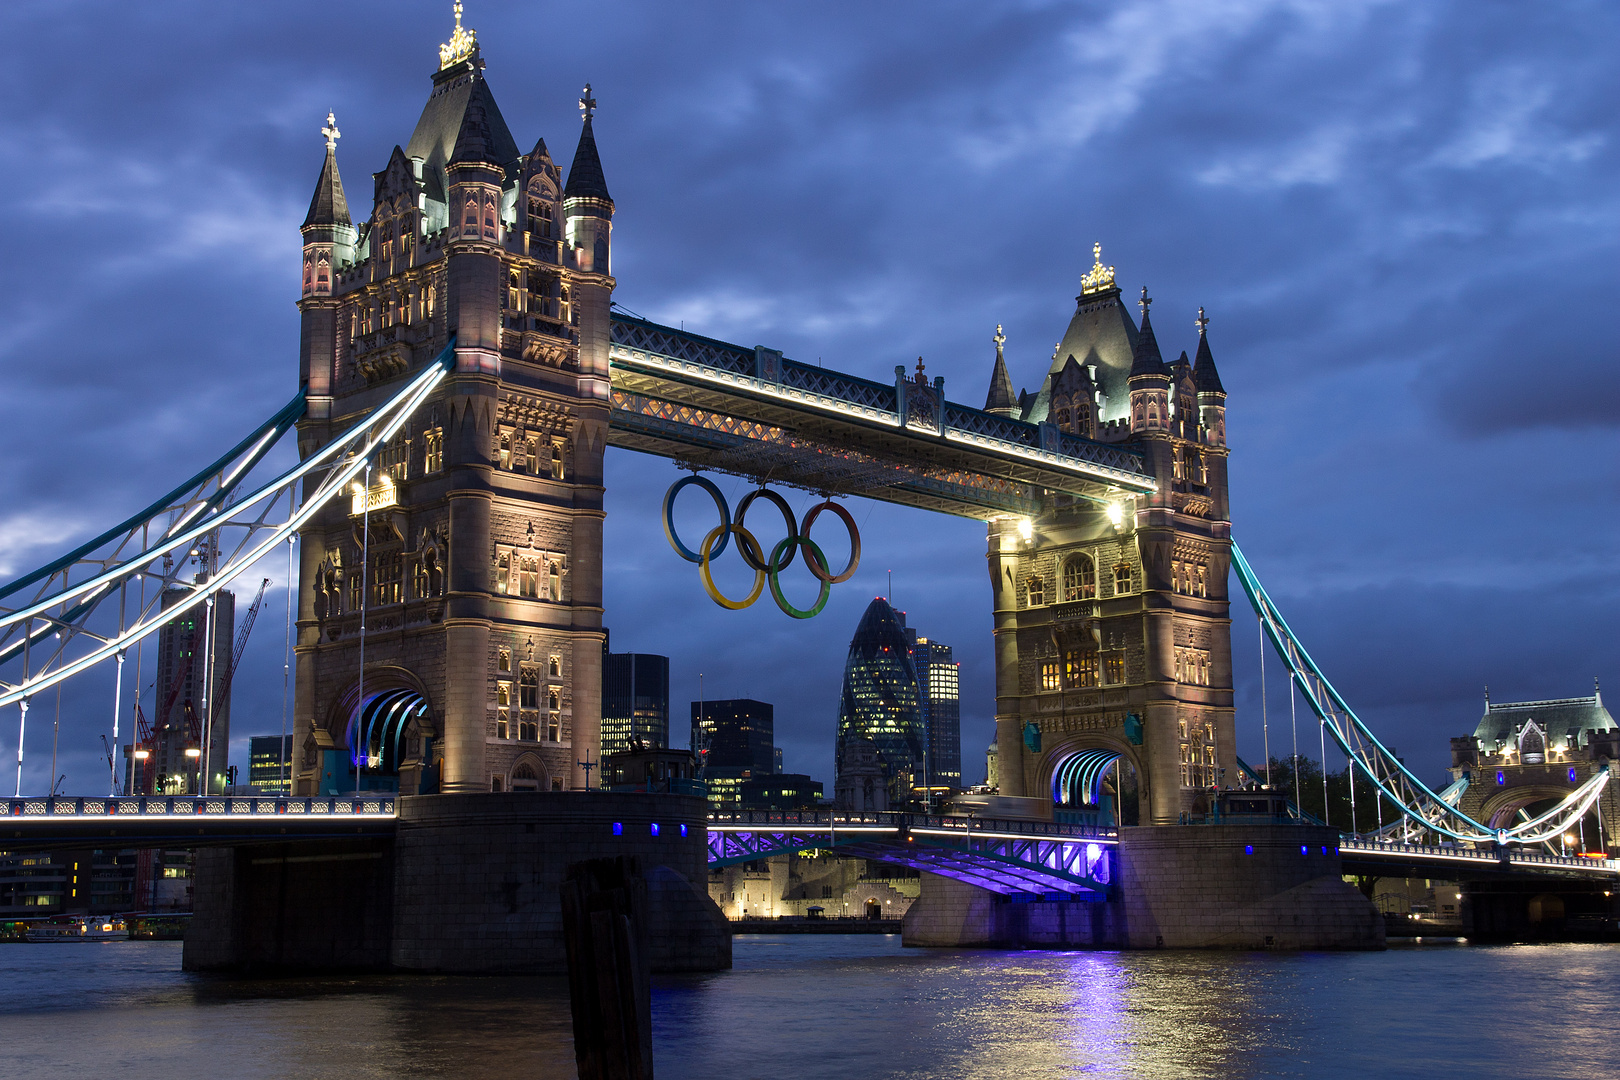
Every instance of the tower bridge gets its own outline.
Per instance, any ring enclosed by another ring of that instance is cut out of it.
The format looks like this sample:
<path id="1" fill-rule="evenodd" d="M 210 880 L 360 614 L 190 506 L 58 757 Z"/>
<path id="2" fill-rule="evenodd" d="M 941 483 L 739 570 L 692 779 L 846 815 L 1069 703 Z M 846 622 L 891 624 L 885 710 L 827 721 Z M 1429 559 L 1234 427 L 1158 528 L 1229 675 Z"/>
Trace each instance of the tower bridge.
<path id="1" fill-rule="evenodd" d="M 1147 829 L 1134 840 L 1061 821 L 1040 826 L 927 818 L 706 822 L 692 805 L 677 808 L 686 869 L 821 845 L 897 861 L 997 893 L 1155 897 L 1201 866 L 1230 881 L 1270 881 L 1292 897 L 1267 916 L 1286 921 L 1331 909 L 1338 930 L 1296 943 L 1366 944 L 1361 912 L 1337 873 L 1348 850 L 1361 862 L 1481 864 L 1477 850 L 1540 845 L 1598 806 L 1615 807 L 1606 758 L 1542 781 L 1552 805 L 1505 818 L 1424 786 L 1349 708 L 1293 634 L 1231 538 L 1225 393 L 1201 308 L 1189 353 L 1165 361 L 1144 287 L 1133 317 L 1098 245 L 1063 336 L 1035 390 L 1015 390 L 998 326 L 983 408 L 954 403 L 921 363 L 883 382 L 657 324 L 613 308 L 612 199 L 594 133 L 596 99 L 585 87 L 579 137 L 565 178 L 542 138 L 522 153 L 495 101 L 476 38 L 457 24 L 414 130 L 374 177 L 373 210 L 353 212 L 339 172 L 337 118 L 327 116 L 324 157 L 303 226 L 298 394 L 232 450 L 134 517 L 0 590 L 0 707 L 18 708 L 18 789 L 6 822 L 14 844 L 186 834 L 202 843 L 288 842 L 354 826 L 374 841 L 494 821 L 520 839 L 579 817 L 578 843 L 613 849 L 608 828 L 636 820 L 647 857 L 658 857 L 659 811 L 537 799 L 587 790 L 600 747 L 604 456 L 609 446 L 828 496 L 858 496 L 985 521 L 994 650 L 999 792 L 1078 814 L 1097 803 L 1104 774 L 1134 776 Z M 64 800 L 22 798 L 23 737 L 30 700 L 48 688 L 109 661 L 115 668 L 113 715 L 122 715 L 122 663 L 130 647 L 188 611 L 206 612 L 231 579 L 296 542 L 298 562 L 291 801 L 215 799 L 205 746 L 191 798 L 167 802 L 147 790 Z M 1395 833 L 1342 848 L 1333 830 L 1258 822 L 1184 834 L 1237 779 L 1228 574 L 1232 571 L 1324 732 L 1404 815 Z M 1614 873 L 1610 861 L 1544 862 L 1539 854 L 1491 867 L 1589 875 Z M 269 479 L 259 478 L 269 448 L 295 431 L 300 463 Z M 206 578 L 182 580 L 185 555 L 202 542 L 221 556 Z M 1095 921 L 1093 942 L 1141 940 Z M 1237 890 L 1209 910 L 1255 909 Z M 1162 879 L 1131 878 L 1132 861 L 1163 870 Z"/>

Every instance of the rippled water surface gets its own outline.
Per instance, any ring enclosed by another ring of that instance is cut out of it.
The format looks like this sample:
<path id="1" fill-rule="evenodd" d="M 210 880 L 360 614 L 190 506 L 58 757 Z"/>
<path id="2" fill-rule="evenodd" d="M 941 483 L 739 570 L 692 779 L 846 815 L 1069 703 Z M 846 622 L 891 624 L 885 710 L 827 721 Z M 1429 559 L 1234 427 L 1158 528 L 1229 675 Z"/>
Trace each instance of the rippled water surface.
<path id="1" fill-rule="evenodd" d="M 1620 946 L 1405 947 L 1378 954 L 1071 953 L 907 950 L 894 937 L 738 937 L 732 972 L 654 980 L 655 1063 L 659 1080 L 870 1078 L 1247 1077 L 1620 1078 L 1609 1031 L 1620 1000 Z M 174 942 L 0 945 L 0 1077 L 172 1078 L 179 1077 L 573 1077 L 566 984 L 560 979 L 389 976 L 352 979 L 237 980 L 183 974 Z"/>

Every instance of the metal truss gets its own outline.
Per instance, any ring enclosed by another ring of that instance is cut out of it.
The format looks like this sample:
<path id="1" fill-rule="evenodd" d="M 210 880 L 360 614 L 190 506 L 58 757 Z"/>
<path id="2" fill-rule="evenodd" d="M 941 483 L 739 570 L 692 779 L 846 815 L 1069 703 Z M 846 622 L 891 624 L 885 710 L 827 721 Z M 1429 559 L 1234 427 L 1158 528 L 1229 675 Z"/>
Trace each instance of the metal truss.
<path id="1" fill-rule="evenodd" d="M 1233 565 L 1268 638 L 1289 668 L 1293 681 L 1328 732 L 1349 759 L 1352 773 L 1359 767 L 1382 795 L 1392 801 L 1410 825 L 1401 838 L 1412 841 L 1427 832 L 1474 844 L 1540 844 L 1559 837 L 1594 806 L 1611 777 L 1607 764 L 1547 812 L 1520 821 L 1511 828 L 1492 828 L 1468 815 L 1457 806 L 1462 789 L 1453 783 L 1442 793 L 1429 788 L 1378 740 L 1321 672 L 1277 610 L 1236 543 L 1231 546 Z"/>
<path id="2" fill-rule="evenodd" d="M 21 662 L 21 673 L 0 680 L 0 706 L 21 702 L 25 714 L 30 697 L 110 658 L 121 660 L 127 648 L 195 607 L 207 603 L 234 578 L 291 536 L 333 499 L 351 498 L 351 487 L 368 469 L 373 453 L 396 433 L 447 374 L 453 362 L 453 338 L 440 355 L 391 397 L 305 461 L 247 493 L 238 492 L 248 474 L 305 412 L 301 393 L 223 457 L 139 513 L 59 559 L 0 588 L 0 666 Z M 183 581 L 187 557 L 208 551 L 204 580 Z M 184 598 L 163 608 L 165 590 L 185 589 Z M 316 482 L 299 503 L 299 488 L 311 479 Z"/>
<path id="3" fill-rule="evenodd" d="M 789 812 L 744 812 L 712 815 L 707 828 L 711 869 L 812 850 L 827 850 L 902 865 L 956 879 L 1006 895 L 1065 895 L 1078 898 L 1100 899 L 1113 879 L 1113 850 L 1118 840 L 1111 831 L 1062 824 L 899 813 L 834 814 L 823 811 Z"/>

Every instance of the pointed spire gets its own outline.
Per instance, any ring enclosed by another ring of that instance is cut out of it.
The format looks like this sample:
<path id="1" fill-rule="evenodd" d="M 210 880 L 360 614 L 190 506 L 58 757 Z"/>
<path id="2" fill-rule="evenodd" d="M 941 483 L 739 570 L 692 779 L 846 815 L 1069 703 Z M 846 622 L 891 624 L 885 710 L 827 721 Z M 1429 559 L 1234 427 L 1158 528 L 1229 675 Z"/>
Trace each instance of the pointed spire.
<path id="1" fill-rule="evenodd" d="M 479 163 L 500 166 L 505 164 L 494 150 L 494 140 L 487 110 L 480 95 L 473 95 L 469 99 L 459 128 L 449 164 Z"/>
<path id="2" fill-rule="evenodd" d="M 326 140 L 326 156 L 308 212 L 302 227 L 321 226 L 347 226 L 352 224 L 335 156 L 336 140 L 342 136 L 337 128 L 334 114 L 329 112 L 326 125 L 320 131 Z"/>
<path id="3" fill-rule="evenodd" d="M 611 201 L 594 137 L 592 120 L 597 103 L 592 94 L 590 84 L 586 84 L 579 105 L 582 111 L 583 124 L 581 137 L 569 173 L 564 192 L 565 196 L 593 197 Z"/>
<path id="4" fill-rule="evenodd" d="M 1209 321 L 1205 314 L 1204 308 L 1200 306 L 1196 323 L 1199 333 L 1199 341 L 1193 369 L 1194 383 L 1199 392 L 1204 393 L 1226 395 L 1222 384 L 1208 344 L 1206 330 Z"/>
<path id="5" fill-rule="evenodd" d="M 1142 313 L 1141 322 L 1129 377 L 1133 379 L 1144 376 L 1164 377 L 1166 374 L 1162 358 L 1151 323 L 1149 309 L 1153 299 L 1148 294 L 1147 286 L 1143 286 L 1139 303 Z"/>
<path id="6" fill-rule="evenodd" d="M 1006 339 L 1001 324 L 997 324 L 994 339 L 996 354 L 984 411 L 997 415 L 1013 417 L 1018 415 L 1020 411 L 1017 397 L 1004 361 L 1003 346 Z"/>

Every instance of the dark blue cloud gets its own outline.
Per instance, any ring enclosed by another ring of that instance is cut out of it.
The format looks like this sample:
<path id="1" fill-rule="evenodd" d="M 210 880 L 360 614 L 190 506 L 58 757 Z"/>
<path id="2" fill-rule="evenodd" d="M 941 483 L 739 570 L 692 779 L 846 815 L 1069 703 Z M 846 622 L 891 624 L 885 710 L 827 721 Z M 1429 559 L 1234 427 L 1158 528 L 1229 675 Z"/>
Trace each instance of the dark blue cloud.
<path id="1" fill-rule="evenodd" d="M 1446 762 L 1446 738 L 1474 724 L 1482 682 L 1503 698 L 1575 694 L 1613 671 L 1618 386 L 1611 309 L 1620 207 L 1614 113 L 1620 16 L 1606 5 L 1167 0 L 1157 3 L 678 5 L 621 2 L 569 8 L 471 3 L 496 95 L 518 142 L 571 155 L 579 85 L 597 87 L 599 141 L 615 198 L 619 301 L 649 317 L 877 378 L 921 354 L 953 398 L 975 404 L 986 390 L 993 326 L 1005 324 L 1014 382 L 1037 384 L 1098 239 L 1126 285 L 1151 284 L 1165 350 L 1191 347 L 1193 310 L 1204 304 L 1230 400 L 1234 531 L 1329 673 L 1406 754 L 1432 773 Z M 0 75 L 0 155 L 9 183 L 0 279 L 6 424 L 0 431 L 0 573 L 24 570 L 186 474 L 287 398 L 295 380 L 298 227 L 320 162 L 319 122 L 336 110 L 345 183 L 363 210 L 370 173 L 409 135 L 449 22 L 448 3 L 129 4 L 87 1 L 0 10 L 13 60 Z M 862 609 L 894 569 L 895 603 L 963 660 L 964 744 L 972 776 L 993 707 L 982 527 L 884 506 L 862 505 L 868 560 L 816 621 L 794 624 L 764 606 L 736 615 L 716 610 L 662 540 L 655 508 L 674 469 L 615 453 L 609 462 L 608 605 L 615 646 L 670 653 L 676 714 L 696 691 L 773 699 L 788 766 L 827 777 L 844 648 Z M 274 593 L 238 694 L 236 733 L 279 730 L 281 636 Z M 89 777 L 111 680 L 63 695 L 67 772 Z M 1240 728 L 1258 757 L 1258 698 L 1251 622 L 1239 612 Z"/>

